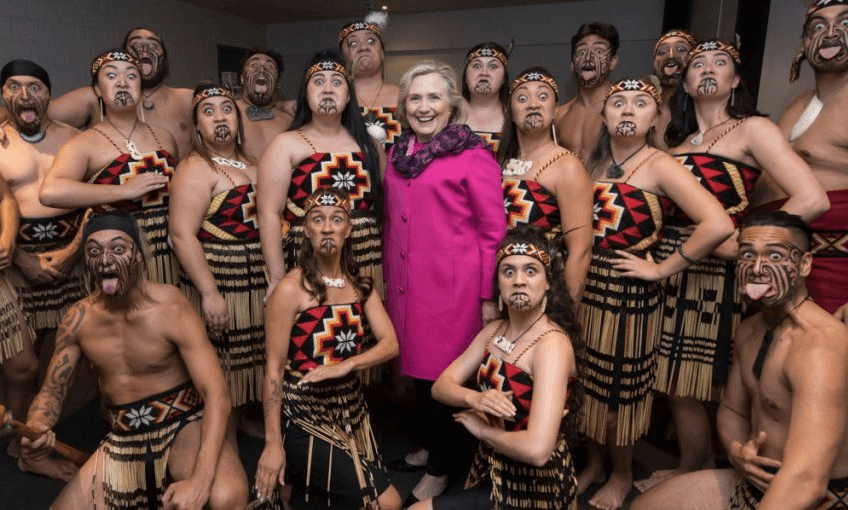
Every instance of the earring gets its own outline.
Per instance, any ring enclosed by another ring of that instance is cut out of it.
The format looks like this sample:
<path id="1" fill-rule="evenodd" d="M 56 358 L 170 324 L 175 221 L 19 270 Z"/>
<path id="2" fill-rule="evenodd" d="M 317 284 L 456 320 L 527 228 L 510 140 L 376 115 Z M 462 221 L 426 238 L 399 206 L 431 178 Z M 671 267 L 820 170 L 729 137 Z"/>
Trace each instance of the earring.
<path id="1" fill-rule="evenodd" d="M 98 97 L 98 103 L 100 114 L 100 122 L 104 122 L 104 105 L 102 97 Z"/>
<path id="2" fill-rule="evenodd" d="M 498 298 L 498 308 L 499 312 L 502 312 L 503 310 L 503 303 L 502 296 L 499 295 Z"/>
<path id="3" fill-rule="evenodd" d="M 735 90 L 737 89 L 733 88 L 731 92 L 730 104 L 731 108 L 735 107 Z"/>
<path id="4" fill-rule="evenodd" d="M 546 311 L 547 300 L 547 296 L 545 293 L 545 295 L 542 302 L 541 309 L 543 313 Z"/>
<path id="5" fill-rule="evenodd" d="M 146 123 L 145 118 L 145 116 L 144 111 L 145 109 L 142 104 L 141 111 L 141 121 L 142 123 Z"/>
<path id="6" fill-rule="evenodd" d="M 557 137 L 556 130 L 555 122 L 552 122 L 551 127 L 551 131 L 553 140 L 556 145 L 558 145 L 558 141 Z"/>
<path id="7" fill-rule="evenodd" d="M 240 146 L 242 145 L 241 136 L 240 137 L 241 129 L 237 129 L 237 145 Z"/>

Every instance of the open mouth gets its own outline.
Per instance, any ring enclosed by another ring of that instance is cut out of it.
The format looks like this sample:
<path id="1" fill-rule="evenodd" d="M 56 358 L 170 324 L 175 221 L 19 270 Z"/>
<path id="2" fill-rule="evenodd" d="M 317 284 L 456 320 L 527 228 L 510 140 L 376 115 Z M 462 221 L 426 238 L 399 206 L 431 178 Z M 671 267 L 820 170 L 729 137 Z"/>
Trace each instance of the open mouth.
<path id="1" fill-rule="evenodd" d="M 269 88 L 268 84 L 268 80 L 264 77 L 258 77 L 254 84 L 254 90 L 256 93 L 263 94 L 267 93 Z"/>
<path id="2" fill-rule="evenodd" d="M 664 76 L 672 76 L 676 74 L 680 71 L 680 65 L 676 62 L 669 62 L 664 65 L 662 69 Z"/>
<path id="3" fill-rule="evenodd" d="M 22 123 L 29 124 L 36 122 L 38 118 L 38 115 L 35 109 L 31 108 L 21 108 L 18 113 L 18 117 Z"/>
<path id="4" fill-rule="evenodd" d="M 769 297 L 775 295 L 775 290 L 769 283 L 756 283 L 752 282 L 745 285 L 745 294 L 751 299 L 755 301 L 762 299 L 764 297 Z"/>
<path id="5" fill-rule="evenodd" d="M 116 272 L 102 272 L 101 275 L 101 289 L 104 293 L 109 295 L 113 295 L 117 292 L 119 280 Z"/>
<path id="6" fill-rule="evenodd" d="M 154 72 L 154 62 L 152 58 L 148 57 L 143 57 L 139 62 L 140 66 L 140 70 L 143 75 L 148 76 Z"/>
<path id="7" fill-rule="evenodd" d="M 820 57 L 824 60 L 830 60 L 835 58 L 841 53 L 842 49 L 842 45 L 836 45 L 832 46 L 821 47 L 818 52 Z"/>

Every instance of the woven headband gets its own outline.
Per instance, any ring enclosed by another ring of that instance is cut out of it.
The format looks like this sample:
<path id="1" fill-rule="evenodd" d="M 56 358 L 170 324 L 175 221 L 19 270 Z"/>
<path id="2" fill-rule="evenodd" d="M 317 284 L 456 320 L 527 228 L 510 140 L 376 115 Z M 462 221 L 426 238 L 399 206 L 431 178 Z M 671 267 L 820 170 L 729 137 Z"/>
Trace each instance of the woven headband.
<path id="1" fill-rule="evenodd" d="M 694 57 L 701 53 L 708 51 L 722 51 L 730 55 L 737 65 L 741 65 L 741 57 L 736 47 L 732 45 L 716 39 L 702 42 L 689 51 L 685 60 L 687 66 Z"/>
<path id="2" fill-rule="evenodd" d="M 848 6 L 848 0 L 817 0 L 811 4 L 806 13 L 803 25 L 805 32 L 813 14 L 822 9 L 827 7 L 840 5 L 844 6 Z M 790 71 L 790 82 L 796 81 L 799 77 L 802 63 L 806 59 L 806 55 L 803 50 L 796 55 L 791 64 Z"/>
<path id="3" fill-rule="evenodd" d="M 378 25 L 364 21 L 356 21 L 343 26 L 338 32 L 337 37 L 339 43 L 343 42 L 350 34 L 356 31 L 365 30 L 371 31 L 376 35 L 381 38 L 382 30 Z"/>
<path id="4" fill-rule="evenodd" d="M 108 63 L 118 61 L 123 62 L 127 62 L 138 68 L 139 64 L 136 58 L 129 53 L 121 51 L 110 51 L 99 56 L 92 62 L 91 69 L 91 73 L 92 77 L 96 77 L 101 67 Z"/>
<path id="5" fill-rule="evenodd" d="M 473 59 L 481 57 L 488 57 L 495 58 L 500 61 L 502 65 L 506 66 L 508 59 L 504 53 L 494 48 L 485 47 L 474 50 L 468 53 L 466 57 L 466 67 Z"/>
<path id="6" fill-rule="evenodd" d="M 342 209 L 345 213 L 349 215 L 351 211 L 351 203 L 348 198 L 344 198 L 335 192 L 331 188 L 323 187 L 315 191 L 306 199 L 304 207 L 304 215 L 308 214 L 313 208 L 321 206 L 333 206 Z"/>
<path id="7" fill-rule="evenodd" d="M 509 90 L 510 97 L 515 90 L 515 89 L 524 84 L 530 82 L 539 82 L 544 83 L 551 87 L 558 98 L 559 88 L 555 80 L 549 75 L 539 72 L 533 71 L 535 72 L 525 72 L 518 76 L 511 84 Z"/>
<path id="8" fill-rule="evenodd" d="M 690 47 L 694 47 L 697 42 L 692 34 L 684 30 L 672 30 L 667 32 L 660 37 L 655 44 L 654 51 L 655 55 L 660 45 L 668 39 L 676 37 L 684 39 Z"/>
<path id="9" fill-rule="evenodd" d="M 618 92 L 637 91 L 645 92 L 651 95 L 658 105 L 662 103 L 661 95 L 656 86 L 648 80 L 640 79 L 622 79 L 610 86 L 605 98 L 605 102 L 614 94 Z"/>
<path id="10" fill-rule="evenodd" d="M 235 101 L 234 95 L 229 88 L 215 85 L 204 88 L 194 94 L 192 101 L 193 108 L 197 106 L 199 103 L 208 98 L 215 97 L 225 97 Z"/>
<path id="11" fill-rule="evenodd" d="M 506 257 L 514 255 L 525 255 L 538 259 L 545 267 L 549 274 L 551 270 L 551 259 L 549 253 L 545 250 L 531 243 L 510 243 L 500 247 L 496 254 L 496 264 L 499 265 L 502 260 Z"/>
<path id="12" fill-rule="evenodd" d="M 311 65 L 308 69 L 305 76 L 305 81 L 308 81 L 315 73 L 325 71 L 337 72 L 341 74 L 350 82 L 350 76 L 348 71 L 345 66 L 333 60 L 325 60 Z"/>

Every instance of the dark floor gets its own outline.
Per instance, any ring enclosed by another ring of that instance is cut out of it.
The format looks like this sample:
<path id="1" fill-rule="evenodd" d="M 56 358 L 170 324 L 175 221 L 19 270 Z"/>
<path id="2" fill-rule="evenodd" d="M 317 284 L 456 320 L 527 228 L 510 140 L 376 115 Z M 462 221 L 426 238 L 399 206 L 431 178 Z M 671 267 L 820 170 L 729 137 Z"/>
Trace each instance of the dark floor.
<path id="1" fill-rule="evenodd" d="M 9 456 L 0 453 L 0 510 L 45 510 L 62 489 L 63 483 L 43 477 L 21 473 Z M 93 451 L 107 430 L 105 422 L 99 417 L 97 400 L 89 403 L 62 421 L 56 428 L 57 438 L 86 451 Z M 406 414 L 402 409 L 391 406 L 384 406 L 373 413 L 374 430 L 384 458 L 390 460 L 398 457 L 414 448 L 413 441 L 403 428 L 401 423 L 406 423 Z M 654 470 L 673 467 L 672 456 L 642 440 L 637 446 L 636 460 L 634 467 L 635 479 L 644 478 Z M 239 444 L 241 457 L 251 483 L 263 445 L 263 441 L 239 434 Z M 421 473 L 401 473 L 391 472 L 392 480 L 404 498 L 408 495 Z M 593 487 L 589 492 L 581 497 L 580 510 L 590 508 L 585 503 L 597 487 Z"/>

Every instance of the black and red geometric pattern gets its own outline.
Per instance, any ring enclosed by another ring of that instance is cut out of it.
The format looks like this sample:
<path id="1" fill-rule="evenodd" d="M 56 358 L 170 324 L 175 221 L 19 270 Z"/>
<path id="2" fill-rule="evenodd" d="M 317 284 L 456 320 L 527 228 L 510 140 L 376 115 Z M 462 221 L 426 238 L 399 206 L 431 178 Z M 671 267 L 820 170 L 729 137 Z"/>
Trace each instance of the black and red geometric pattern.
<path id="1" fill-rule="evenodd" d="M 142 400 L 118 406 L 110 406 L 108 410 L 111 426 L 113 432 L 136 432 L 142 430 L 151 430 L 184 419 L 186 415 L 196 412 L 202 407 L 202 397 L 189 381 L 169 391 L 154 395 Z"/>
<path id="2" fill-rule="evenodd" d="M 740 226 L 748 212 L 750 204 L 749 198 L 761 173 L 761 170 L 731 159 L 707 153 L 678 154 L 675 158 L 688 169 L 698 179 L 701 184 L 717 198 L 730 216 L 735 225 Z M 676 216 L 685 217 L 682 212 L 675 212 Z"/>
<path id="3" fill-rule="evenodd" d="M 238 240 L 250 241 L 259 239 L 257 211 L 256 204 L 256 192 L 252 183 L 237 186 L 214 196 L 210 204 L 198 235 L 199 240 L 225 240 L 229 241 Z"/>
<path id="4" fill-rule="evenodd" d="M 17 239 L 18 244 L 30 253 L 52 251 L 68 245 L 74 238 L 79 230 L 84 214 L 83 210 L 75 210 L 59 216 L 36 218 L 21 218 Z"/>
<path id="5" fill-rule="evenodd" d="M 349 303 L 347 304 L 324 305 L 306 309 L 298 315 L 292 329 L 289 346 L 287 370 L 303 373 L 320 365 L 328 365 L 341 362 L 361 352 L 367 335 L 367 323 L 364 317 L 362 303 Z"/>
<path id="6" fill-rule="evenodd" d="M 512 229 L 522 225 L 529 225 L 547 230 L 560 226 L 561 217 L 556 197 L 536 181 L 511 178 L 503 178 L 502 187 L 504 195 L 504 206 L 506 214 L 507 228 Z"/>
<path id="7" fill-rule="evenodd" d="M 475 131 L 475 133 L 483 139 L 487 143 L 489 147 L 496 156 L 502 139 L 503 132 L 495 132 Z"/>
<path id="8" fill-rule="evenodd" d="M 354 210 L 368 211 L 373 207 L 375 199 L 372 192 L 371 175 L 364 166 L 364 157 L 362 153 L 315 153 L 308 157 L 293 169 L 284 216 L 287 221 L 294 221 L 304 216 L 304 206 L 307 198 L 318 188 L 324 186 L 337 188 L 346 191 L 350 196 Z"/>
<path id="9" fill-rule="evenodd" d="M 488 350 L 478 370 L 476 382 L 479 390 L 484 391 L 494 389 L 504 392 L 513 391 L 511 399 L 516 408 L 515 416 L 504 420 L 505 430 L 510 431 L 526 430 L 528 422 L 533 392 L 533 379 L 531 375 L 515 365 L 495 357 Z"/>
<path id="10" fill-rule="evenodd" d="M 135 160 L 129 153 L 123 153 L 88 181 L 95 184 L 116 185 L 121 185 L 136 176 L 141 174 L 155 172 L 172 178 L 175 164 L 170 154 L 164 148 L 154 152 L 144 153 L 140 160 Z M 160 206 L 167 206 L 170 187 L 170 183 L 162 188 L 150 192 L 138 199 L 110 203 L 108 207 L 99 207 L 95 210 L 121 210 L 127 212 L 135 211 L 149 207 Z"/>
<path id="11" fill-rule="evenodd" d="M 363 116 L 366 122 L 374 122 L 381 126 L 386 131 L 386 139 L 384 143 L 384 147 L 386 154 L 402 133 L 402 127 L 400 123 L 396 118 L 396 108 L 390 107 L 374 107 L 370 108 L 361 106 Z"/>
<path id="12" fill-rule="evenodd" d="M 594 183 L 593 233 L 595 247 L 600 249 L 625 250 L 632 252 L 639 252 L 648 248 L 656 241 L 663 222 L 663 213 L 671 205 L 668 199 L 630 185 L 625 182 L 611 182 L 599 181 Z"/>

